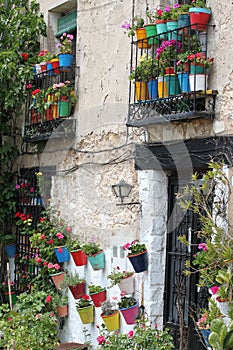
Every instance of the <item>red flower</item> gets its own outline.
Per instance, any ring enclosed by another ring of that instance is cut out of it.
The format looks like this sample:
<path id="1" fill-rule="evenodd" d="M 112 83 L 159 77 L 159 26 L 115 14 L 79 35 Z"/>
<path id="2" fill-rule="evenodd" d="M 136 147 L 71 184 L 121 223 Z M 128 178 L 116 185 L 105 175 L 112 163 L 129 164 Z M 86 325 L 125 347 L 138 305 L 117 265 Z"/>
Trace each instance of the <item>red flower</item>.
<path id="1" fill-rule="evenodd" d="M 43 218 L 39 218 L 41 219 L 38 221 L 43 222 L 47 219 Z"/>
<path id="2" fill-rule="evenodd" d="M 133 338 L 134 334 L 134 331 L 132 330 L 128 332 L 128 336 L 129 338 Z"/>
<path id="3" fill-rule="evenodd" d="M 41 92 L 41 90 L 39 89 L 34 89 L 36 90 L 32 91 L 32 95 L 35 95 Z"/>
<path id="4" fill-rule="evenodd" d="M 26 61 L 28 58 L 28 54 L 26 53 L 22 53 L 21 55 L 24 61 Z"/>
<path id="5" fill-rule="evenodd" d="M 90 296 L 86 294 L 82 297 L 84 300 L 90 300 Z"/>
<path id="6" fill-rule="evenodd" d="M 46 244 L 53 244 L 54 242 L 54 241 L 51 237 L 47 242 L 46 240 Z"/>
<path id="7" fill-rule="evenodd" d="M 34 261 L 35 259 L 35 262 L 41 263 L 42 261 L 42 259 L 38 256 L 36 257 L 35 257 Z"/>
<path id="8" fill-rule="evenodd" d="M 104 344 L 105 338 L 104 336 L 103 336 L 99 336 L 97 339 L 98 344 L 101 345 L 103 342 Z"/>
<path id="9" fill-rule="evenodd" d="M 59 247 L 58 249 L 58 253 L 62 253 L 63 249 L 62 251 L 62 247 Z"/>
<path id="10" fill-rule="evenodd" d="M 44 235 L 46 234 L 42 234 L 40 238 L 42 240 L 44 240 L 46 236 Z"/>
<path id="11" fill-rule="evenodd" d="M 20 217 L 21 213 L 18 211 L 17 213 L 16 211 L 15 217 Z"/>
<path id="12" fill-rule="evenodd" d="M 45 301 L 46 303 L 50 303 L 52 300 L 52 296 L 50 295 L 46 297 Z"/>
<path id="13" fill-rule="evenodd" d="M 43 266 L 46 266 L 47 264 L 47 262 L 45 260 L 43 263 Z"/>

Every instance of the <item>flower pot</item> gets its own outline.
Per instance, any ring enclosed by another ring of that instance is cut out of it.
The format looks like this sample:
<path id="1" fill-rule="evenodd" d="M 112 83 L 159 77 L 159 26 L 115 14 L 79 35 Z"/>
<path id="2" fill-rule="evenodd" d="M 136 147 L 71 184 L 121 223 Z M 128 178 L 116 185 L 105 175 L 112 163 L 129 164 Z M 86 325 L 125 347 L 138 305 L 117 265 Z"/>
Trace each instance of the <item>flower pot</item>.
<path id="1" fill-rule="evenodd" d="M 178 35 L 178 21 L 167 21 L 167 28 L 168 34 L 167 32 L 168 38 L 168 40 L 174 40 L 181 41 L 181 37 L 182 36 Z"/>
<path id="2" fill-rule="evenodd" d="M 94 309 L 93 305 L 90 305 L 90 306 L 82 308 L 78 308 L 77 311 L 80 317 L 83 324 L 93 323 L 94 321 Z"/>
<path id="3" fill-rule="evenodd" d="M 71 251 L 71 254 L 73 258 L 74 262 L 76 266 L 82 266 L 87 264 L 87 257 L 85 253 L 80 249 L 81 250 L 77 250 Z"/>
<path id="4" fill-rule="evenodd" d="M 58 102 L 58 116 L 61 117 L 68 117 L 70 115 L 71 111 L 71 106 L 72 108 L 71 101 L 67 100 L 68 101 L 62 101 Z"/>
<path id="5" fill-rule="evenodd" d="M 156 20 L 155 22 L 157 31 L 157 35 L 159 35 L 159 39 L 166 39 L 167 37 L 167 28 L 166 21 L 164 20 Z"/>
<path id="6" fill-rule="evenodd" d="M 208 349 L 210 346 L 209 342 L 208 341 L 209 336 L 210 334 L 210 330 L 208 329 L 200 329 L 200 333 L 201 333 L 206 346 L 207 346 Z"/>
<path id="7" fill-rule="evenodd" d="M 61 263 L 69 261 L 70 257 L 69 251 L 68 251 L 67 247 L 63 246 L 61 247 L 55 247 L 54 249 L 58 262 Z"/>
<path id="8" fill-rule="evenodd" d="M 157 34 L 156 24 L 147 24 L 146 26 L 145 24 L 146 36 L 148 39 L 148 44 L 155 45 L 158 43 L 158 40 L 156 36 Z"/>
<path id="9" fill-rule="evenodd" d="M 203 91 L 207 89 L 207 84 L 208 76 L 204 74 L 190 74 L 189 77 L 190 90 L 193 91 Z"/>
<path id="10" fill-rule="evenodd" d="M 158 79 L 158 94 L 159 98 L 167 98 L 168 96 L 167 88 L 165 78 L 163 76 L 159 76 Z"/>
<path id="11" fill-rule="evenodd" d="M 47 69 L 47 63 L 45 62 L 41 62 L 40 64 L 41 72 L 45 72 Z"/>
<path id="12" fill-rule="evenodd" d="M 132 255 L 128 255 L 128 257 L 136 273 L 139 273 L 147 270 L 148 268 L 148 252 L 146 251 L 139 254 Z"/>
<path id="13" fill-rule="evenodd" d="M 69 288 L 74 298 L 74 299 L 78 299 L 82 298 L 85 294 L 85 292 L 86 282 L 82 282 L 74 286 L 69 286 Z"/>
<path id="14" fill-rule="evenodd" d="M 177 74 L 178 76 L 180 87 L 181 92 L 190 92 L 189 79 L 189 74 L 187 72 L 183 73 L 180 72 Z"/>
<path id="15" fill-rule="evenodd" d="M 136 31 L 137 43 L 137 47 L 140 49 L 144 49 L 151 48 L 151 46 L 152 45 L 148 44 L 148 40 L 146 34 L 146 29 L 144 28 L 137 28 Z"/>
<path id="16" fill-rule="evenodd" d="M 15 305 L 17 301 L 17 295 L 15 291 L 14 291 L 10 293 L 9 292 L 5 292 L 4 295 L 4 301 L 5 303 L 9 303 L 10 302 L 10 298 L 11 296 L 12 305 Z"/>
<path id="17" fill-rule="evenodd" d="M 190 63 L 190 74 L 203 74 L 204 72 L 204 68 L 203 64 L 197 63 Z"/>
<path id="18" fill-rule="evenodd" d="M 147 83 L 143 81 L 136 81 L 135 84 L 135 89 L 136 97 L 137 101 L 148 100 L 148 94 Z"/>
<path id="19" fill-rule="evenodd" d="M 128 308 L 120 309 L 119 309 L 125 320 L 128 325 L 135 324 L 135 321 L 138 315 L 139 305 L 138 303 Z"/>
<path id="20" fill-rule="evenodd" d="M 105 255 L 104 251 L 102 251 L 90 256 L 88 256 L 88 260 L 91 265 L 93 269 L 93 270 L 97 270 L 104 269 L 105 267 Z"/>
<path id="21" fill-rule="evenodd" d="M 54 74 L 58 74 L 59 72 L 59 59 L 57 58 L 53 58 L 55 59 L 51 59 L 51 61 L 50 61 L 52 65 L 52 67 Z"/>
<path id="22" fill-rule="evenodd" d="M 206 30 L 206 26 L 208 23 L 210 19 L 211 14 L 211 10 L 209 9 L 203 8 L 199 8 L 195 7 L 197 8 L 191 8 L 189 9 L 190 19 L 191 29 L 196 29 L 201 31 Z"/>
<path id="23" fill-rule="evenodd" d="M 157 99 L 158 97 L 158 80 L 156 79 L 152 79 L 154 80 L 151 80 L 147 83 L 149 99 L 152 100 Z"/>
<path id="24" fill-rule="evenodd" d="M 8 258 L 14 258 L 14 257 L 16 253 L 16 243 L 11 243 L 13 244 L 5 245 L 4 248 Z"/>
<path id="25" fill-rule="evenodd" d="M 45 115 L 46 121 L 49 121 L 53 119 L 53 112 L 51 107 L 49 108 L 45 111 Z"/>
<path id="26" fill-rule="evenodd" d="M 123 278 L 119 283 L 118 285 L 122 293 L 123 291 L 126 294 L 133 294 L 135 289 L 135 284 L 134 286 L 135 281 L 134 279 L 134 275 L 130 276 L 126 278 Z"/>
<path id="27" fill-rule="evenodd" d="M 174 67 L 167 67 L 165 68 L 165 72 L 166 76 L 168 74 L 175 74 Z"/>
<path id="28" fill-rule="evenodd" d="M 180 35 L 187 36 L 189 34 L 190 30 L 190 28 L 183 28 L 186 27 L 190 26 L 190 17 L 189 13 L 182 13 L 184 14 L 180 14 L 178 20 L 178 30 L 179 28 L 178 32 Z M 179 29 L 180 28 L 182 29 Z"/>
<path id="29" fill-rule="evenodd" d="M 56 274 L 51 274 L 50 276 L 54 284 L 58 290 L 60 289 L 60 285 L 63 281 L 65 276 L 65 273 L 64 272 L 60 272 Z"/>
<path id="30" fill-rule="evenodd" d="M 73 60 L 73 55 L 69 53 L 62 53 L 58 55 L 59 63 L 59 65 L 62 71 L 69 71 L 72 66 Z"/>
<path id="31" fill-rule="evenodd" d="M 180 93 L 180 89 L 179 82 L 178 78 L 176 74 L 168 74 L 170 75 L 165 75 L 165 79 L 168 92 L 168 96 L 175 95 L 179 94 Z"/>
<path id="32" fill-rule="evenodd" d="M 111 315 L 105 316 L 101 314 L 101 316 L 103 320 L 108 331 L 112 331 L 117 330 L 120 328 L 120 315 L 119 311 L 116 311 L 115 313 Z"/>
<path id="33" fill-rule="evenodd" d="M 54 75 L 53 68 L 51 61 L 47 62 L 47 73 L 49 76 L 53 76 Z"/>
<path id="34" fill-rule="evenodd" d="M 104 302 L 106 299 L 106 289 L 102 291 L 97 293 L 90 293 L 90 296 L 93 302 L 95 307 L 100 307 L 102 302 Z"/>
<path id="35" fill-rule="evenodd" d="M 64 317 L 68 315 L 68 305 L 64 305 L 66 306 L 61 306 L 59 307 L 58 305 L 57 309 L 57 313 L 59 317 Z"/>

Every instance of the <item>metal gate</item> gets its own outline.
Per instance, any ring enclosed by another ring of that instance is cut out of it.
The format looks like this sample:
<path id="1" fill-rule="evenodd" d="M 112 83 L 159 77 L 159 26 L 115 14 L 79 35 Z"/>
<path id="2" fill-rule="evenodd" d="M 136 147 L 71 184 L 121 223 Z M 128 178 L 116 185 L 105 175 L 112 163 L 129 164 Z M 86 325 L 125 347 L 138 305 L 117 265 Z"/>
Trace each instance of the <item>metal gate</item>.
<path id="1" fill-rule="evenodd" d="M 196 232 L 198 228 L 198 219 L 191 211 L 183 212 L 179 205 L 176 205 L 176 194 L 178 190 L 178 180 L 176 176 L 169 177 L 168 198 L 168 210 L 169 218 L 173 210 L 173 226 L 175 229 L 168 233 L 167 240 L 166 280 L 165 283 L 164 310 L 164 322 L 166 327 L 170 328 L 175 341 L 175 349 L 184 350 L 204 350 L 205 348 L 202 344 L 202 340 L 196 332 L 194 325 L 196 312 L 199 307 L 207 307 L 208 290 L 202 289 L 198 291 L 196 285 L 198 279 L 198 275 L 185 276 L 184 272 L 186 259 L 191 261 L 196 248 L 195 246 L 190 249 L 180 242 L 177 238 L 181 235 L 185 235 L 187 240 L 193 244 L 197 243 Z M 183 181 L 184 185 L 190 181 L 184 179 Z"/>

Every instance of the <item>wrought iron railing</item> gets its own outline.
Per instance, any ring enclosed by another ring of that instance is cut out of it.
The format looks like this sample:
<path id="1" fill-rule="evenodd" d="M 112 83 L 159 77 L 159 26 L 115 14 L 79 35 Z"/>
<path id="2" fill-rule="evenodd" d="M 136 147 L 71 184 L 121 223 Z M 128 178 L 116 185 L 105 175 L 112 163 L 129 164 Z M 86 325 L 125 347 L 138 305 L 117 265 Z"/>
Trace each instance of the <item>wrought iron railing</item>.
<path id="1" fill-rule="evenodd" d="M 208 40 L 209 32 L 213 30 L 213 26 L 206 26 L 206 31 L 199 31 L 197 26 L 193 25 L 172 30 L 132 42 L 131 63 L 129 98 L 129 112 L 127 126 L 140 126 L 152 124 L 158 124 L 171 121 L 187 120 L 195 118 L 214 118 L 215 98 L 217 91 L 208 89 L 208 77 L 211 71 L 211 66 L 213 62 L 212 58 L 208 56 Z M 197 61 L 205 61 L 202 67 Z M 191 61 L 196 57 L 195 62 Z"/>
<path id="2" fill-rule="evenodd" d="M 35 74 L 32 87 L 28 89 L 26 108 L 24 134 L 24 140 L 27 142 L 37 142 L 43 140 L 47 140 L 52 134 L 56 134 L 56 137 L 60 137 L 70 133 L 75 134 L 75 120 L 71 117 L 73 116 L 75 103 L 74 82 L 75 76 L 73 68 L 67 69 L 54 68 L 48 71 L 43 71 L 39 74 Z M 53 87 L 62 83 L 64 83 L 67 87 L 66 95 L 65 97 L 59 87 Z M 64 127 L 61 126 L 65 120 Z"/>

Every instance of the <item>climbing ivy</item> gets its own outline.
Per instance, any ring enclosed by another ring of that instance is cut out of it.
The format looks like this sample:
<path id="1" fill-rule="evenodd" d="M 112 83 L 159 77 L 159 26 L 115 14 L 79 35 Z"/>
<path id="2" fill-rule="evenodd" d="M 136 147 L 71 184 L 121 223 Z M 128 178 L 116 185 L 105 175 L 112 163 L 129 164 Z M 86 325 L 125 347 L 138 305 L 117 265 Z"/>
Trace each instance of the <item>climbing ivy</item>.
<path id="1" fill-rule="evenodd" d="M 33 65 L 36 61 L 36 57 L 39 51 L 40 43 L 40 36 L 46 36 L 46 26 L 42 15 L 39 10 L 39 5 L 34 0 L 29 4 L 29 0 L 0 0 L 0 224 L 3 231 L 8 229 L 10 219 L 15 211 L 14 180 L 14 161 L 19 153 L 20 141 L 20 121 L 22 121 L 23 112 L 26 94 L 25 87 L 27 81 L 31 80 L 33 76 Z"/>

